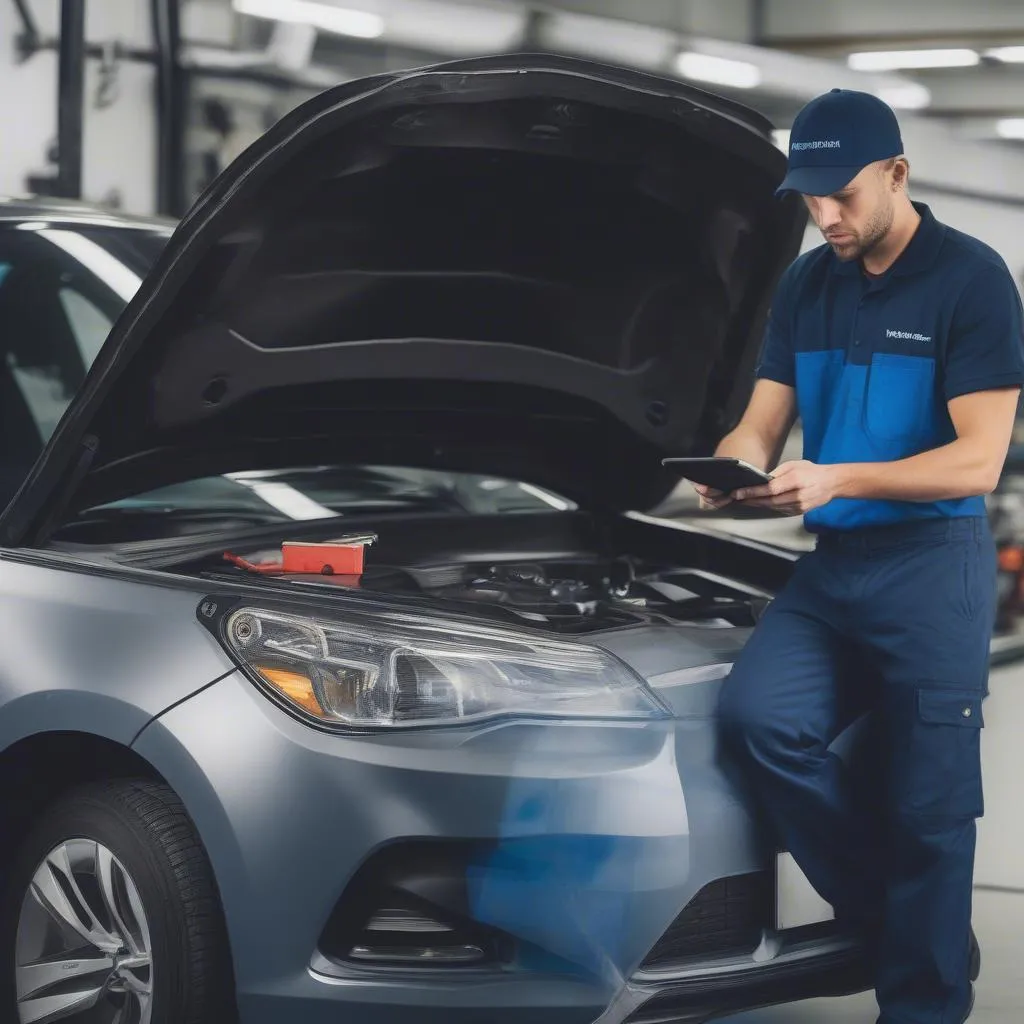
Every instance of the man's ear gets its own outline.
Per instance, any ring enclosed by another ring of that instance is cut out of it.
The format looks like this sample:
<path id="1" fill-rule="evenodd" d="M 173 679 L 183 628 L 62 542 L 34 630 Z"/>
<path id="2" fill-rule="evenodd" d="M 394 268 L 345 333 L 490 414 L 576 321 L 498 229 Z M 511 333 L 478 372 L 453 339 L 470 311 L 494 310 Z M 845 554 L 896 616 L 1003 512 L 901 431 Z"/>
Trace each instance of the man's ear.
<path id="1" fill-rule="evenodd" d="M 909 182 L 909 162 L 903 156 L 896 158 L 894 166 L 892 170 L 892 180 L 894 190 L 898 191 L 906 188 Z"/>

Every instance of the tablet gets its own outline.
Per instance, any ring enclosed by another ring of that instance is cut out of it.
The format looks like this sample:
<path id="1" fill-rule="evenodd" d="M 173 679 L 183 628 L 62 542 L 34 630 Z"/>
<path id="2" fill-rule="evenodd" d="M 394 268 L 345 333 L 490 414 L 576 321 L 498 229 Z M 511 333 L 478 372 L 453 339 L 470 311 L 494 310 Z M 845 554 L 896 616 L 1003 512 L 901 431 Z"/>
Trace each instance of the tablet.
<path id="1" fill-rule="evenodd" d="M 770 475 L 739 459 L 728 457 L 709 457 L 705 458 L 667 458 L 662 460 L 662 464 L 677 471 L 686 479 L 692 482 L 702 484 L 723 492 L 729 492 L 745 486 L 760 486 L 770 481 Z"/>

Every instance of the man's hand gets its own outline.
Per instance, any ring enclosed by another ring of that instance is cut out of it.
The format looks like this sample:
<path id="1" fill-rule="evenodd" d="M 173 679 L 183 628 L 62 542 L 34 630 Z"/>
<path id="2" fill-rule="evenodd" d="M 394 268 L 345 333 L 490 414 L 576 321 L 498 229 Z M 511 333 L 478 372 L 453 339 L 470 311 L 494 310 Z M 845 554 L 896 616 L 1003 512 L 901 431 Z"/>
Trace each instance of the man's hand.
<path id="1" fill-rule="evenodd" d="M 699 497 L 699 506 L 702 511 L 717 510 L 725 507 L 735 499 L 729 494 L 708 486 L 694 483 L 693 486 Z"/>
<path id="2" fill-rule="evenodd" d="M 786 515 L 797 516 L 824 505 L 836 497 L 837 481 L 835 467 L 803 461 L 792 461 L 780 465 L 773 474 L 771 482 L 764 485 L 739 489 L 731 497 L 747 506 L 769 508 Z"/>

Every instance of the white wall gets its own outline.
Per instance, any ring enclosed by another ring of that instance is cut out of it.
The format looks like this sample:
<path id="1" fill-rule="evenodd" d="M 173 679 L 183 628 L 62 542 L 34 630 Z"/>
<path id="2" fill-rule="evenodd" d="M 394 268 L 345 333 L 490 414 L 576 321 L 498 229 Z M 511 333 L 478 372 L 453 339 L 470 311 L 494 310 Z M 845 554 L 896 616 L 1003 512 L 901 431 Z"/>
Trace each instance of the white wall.
<path id="1" fill-rule="evenodd" d="M 1006 261 L 1019 287 L 1024 286 L 1024 206 L 1012 206 L 947 195 L 930 193 L 925 187 L 911 191 L 913 196 L 931 207 L 939 220 L 974 236 L 992 246 Z"/>
<path id="2" fill-rule="evenodd" d="M 887 0 L 860 0 L 856 3 L 823 2 L 819 0 L 766 0 L 766 25 L 769 37 L 795 38 L 820 38 L 831 35 L 870 36 L 899 35 L 924 36 L 958 32 L 966 34 L 1018 30 L 1024 31 L 1024 5 L 1018 0 L 986 0 L 982 3 L 970 3 L 965 0 L 901 0 L 900 4 Z"/>
<path id="3" fill-rule="evenodd" d="M 96 105 L 99 63 L 90 59 L 86 67 L 83 136 L 83 198 L 101 203 L 117 192 L 123 209 L 138 213 L 154 212 L 156 199 L 155 70 L 150 66 L 125 62 L 118 65 L 118 99 L 110 106 L 99 110 Z M 47 162 L 47 151 L 57 138 L 57 52 L 41 51 L 22 64 L 17 62 L 14 38 L 21 28 L 10 0 L 0 1 L 0 195 L 19 195 L 25 193 L 27 174 L 52 174 L 55 168 Z M 105 0 L 87 4 L 86 39 L 98 43 L 117 39 L 125 45 L 152 47 L 148 3 L 115 3 Z M 59 4 L 54 0 L 27 0 L 41 35 L 55 39 L 59 26 Z"/>
<path id="4" fill-rule="evenodd" d="M 1024 291 L 1024 207 L 934 192 L 923 186 L 914 186 L 912 181 L 911 198 L 929 205 L 938 220 L 971 235 L 992 246 L 1006 261 L 1019 287 Z M 813 223 L 809 223 L 802 252 L 823 244 L 822 236 Z"/>

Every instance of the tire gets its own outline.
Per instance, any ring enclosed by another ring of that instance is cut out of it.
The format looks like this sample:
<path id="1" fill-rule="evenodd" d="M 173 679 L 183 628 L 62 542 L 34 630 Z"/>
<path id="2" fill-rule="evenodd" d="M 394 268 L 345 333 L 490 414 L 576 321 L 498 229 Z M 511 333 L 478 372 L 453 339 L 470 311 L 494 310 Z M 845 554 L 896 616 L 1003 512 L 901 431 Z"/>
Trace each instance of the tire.
<path id="1" fill-rule="evenodd" d="M 226 1024 L 236 1020 L 230 955 L 221 907 L 209 861 L 182 803 L 166 785 L 138 778 L 86 785 L 66 796 L 43 812 L 15 855 L 0 913 L 1 1006 L 0 1019 L 16 1022 L 35 1020 L 44 1007 L 40 999 L 64 1000 L 42 1019 L 79 1024 Z M 67 1015 L 69 998 L 79 1008 Z"/>

